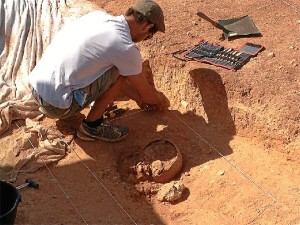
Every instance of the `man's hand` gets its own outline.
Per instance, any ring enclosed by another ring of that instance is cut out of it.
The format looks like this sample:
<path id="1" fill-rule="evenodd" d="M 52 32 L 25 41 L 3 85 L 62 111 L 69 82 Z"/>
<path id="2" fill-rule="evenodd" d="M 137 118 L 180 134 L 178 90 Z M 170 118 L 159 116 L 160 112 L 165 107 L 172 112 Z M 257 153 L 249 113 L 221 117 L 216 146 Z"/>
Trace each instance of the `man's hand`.
<path id="1" fill-rule="evenodd" d="M 149 111 L 156 110 L 164 111 L 168 109 L 169 106 L 170 108 L 170 103 L 166 96 L 161 92 L 157 91 L 155 87 L 149 84 L 149 83 L 143 75 L 139 74 L 137 75 L 127 76 L 126 79 L 128 79 L 131 83 L 138 93 L 141 99 L 141 108 L 145 109 Z"/>
<path id="2" fill-rule="evenodd" d="M 161 92 L 157 92 L 157 93 L 159 97 L 158 98 L 162 101 L 158 104 L 143 104 L 141 108 L 145 110 L 146 111 L 164 111 L 168 110 L 169 106 L 170 108 L 170 103 L 167 97 Z"/>

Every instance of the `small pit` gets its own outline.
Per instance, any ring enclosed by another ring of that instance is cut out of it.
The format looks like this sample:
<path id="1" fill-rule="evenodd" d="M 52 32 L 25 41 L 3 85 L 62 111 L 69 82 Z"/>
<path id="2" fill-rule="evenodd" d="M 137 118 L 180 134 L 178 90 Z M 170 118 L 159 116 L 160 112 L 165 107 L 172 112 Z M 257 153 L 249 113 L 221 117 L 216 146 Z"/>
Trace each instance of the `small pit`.
<path id="1" fill-rule="evenodd" d="M 125 181 L 136 184 L 142 182 L 147 181 L 159 183 L 166 183 L 172 180 L 180 171 L 182 167 L 182 156 L 175 144 L 168 140 L 159 139 L 150 142 L 138 151 L 134 153 L 128 154 L 122 154 L 119 161 L 119 171 L 121 174 L 121 176 Z"/>

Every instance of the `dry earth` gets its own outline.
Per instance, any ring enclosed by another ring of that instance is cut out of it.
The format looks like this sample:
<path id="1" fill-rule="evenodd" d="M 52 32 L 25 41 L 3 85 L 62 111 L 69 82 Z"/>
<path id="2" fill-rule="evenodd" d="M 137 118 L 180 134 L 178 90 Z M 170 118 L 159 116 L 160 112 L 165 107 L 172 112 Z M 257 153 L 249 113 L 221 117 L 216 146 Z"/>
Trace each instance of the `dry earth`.
<path id="1" fill-rule="evenodd" d="M 163 34 L 158 34 L 151 40 L 140 45 L 145 59 L 149 59 L 158 89 L 165 92 L 173 105 L 169 112 L 163 113 L 142 111 L 131 101 L 117 103 L 129 106 L 130 110 L 123 116 L 117 118 L 114 122 L 129 126 L 130 134 L 123 142 L 111 144 L 99 141 L 91 143 L 75 139 L 71 143 L 66 157 L 57 163 L 32 174 L 21 174 L 15 184 L 21 184 L 28 176 L 40 183 L 40 190 L 21 189 L 22 201 L 18 208 L 16 223 L 21 224 L 209 224 L 288 224 L 293 225 L 300 224 L 300 152 L 300 116 L 299 112 L 300 100 L 299 52 L 300 20 L 300 5 L 298 0 L 253 1 L 228 0 L 220 1 L 163 0 L 159 1 L 165 12 L 167 31 Z M 159 202 L 156 195 L 150 191 L 158 184 L 146 183 L 135 184 L 121 174 L 119 161 L 129 154 L 138 151 L 149 142 L 156 139 L 166 139 L 174 142 L 184 158 L 182 170 L 174 179 L 187 187 L 180 200 L 171 203 Z M 237 72 L 198 62 L 184 62 L 172 57 L 172 52 L 190 47 L 198 43 L 201 38 L 231 48 L 238 49 L 244 42 L 254 42 L 262 45 L 266 48 Z M 248 37 L 220 41 L 221 31 L 196 15 L 198 11 L 202 11 L 215 20 L 232 18 L 249 15 L 262 33 L 262 37 Z M 112 1 L 96 0 L 86 7 L 92 7 L 96 4 L 115 15 L 122 14 L 134 1 Z M 13 145 L 19 130 L 15 125 L 1 137 L 1 147 Z M 45 119 L 41 123 L 56 129 L 55 120 Z M 145 189 L 151 190 L 143 195 Z"/>

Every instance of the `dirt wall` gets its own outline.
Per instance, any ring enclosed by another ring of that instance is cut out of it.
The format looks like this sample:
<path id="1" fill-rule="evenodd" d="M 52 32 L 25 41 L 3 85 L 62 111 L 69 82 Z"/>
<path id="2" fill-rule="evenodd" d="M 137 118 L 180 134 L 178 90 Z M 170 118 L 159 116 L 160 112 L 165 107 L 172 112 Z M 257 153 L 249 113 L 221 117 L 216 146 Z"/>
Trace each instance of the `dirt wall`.
<path id="1" fill-rule="evenodd" d="M 269 51 L 262 52 L 239 71 L 229 71 L 223 68 L 217 68 L 211 65 L 195 62 L 182 62 L 175 59 L 170 55 L 152 57 L 150 53 L 156 50 L 153 46 L 148 47 L 150 54 L 145 51 L 145 57 L 150 59 L 157 87 L 168 95 L 171 101 L 173 109 L 178 109 L 183 113 L 194 113 L 202 117 L 208 124 L 219 132 L 222 131 L 232 135 L 237 134 L 255 139 L 263 144 L 266 150 L 278 150 L 290 154 L 292 159 L 299 159 L 299 130 L 300 119 L 299 112 L 299 85 L 297 82 L 297 66 L 290 65 L 288 72 L 278 73 L 274 73 L 273 67 L 264 63 L 275 59 L 269 57 Z M 159 52 L 159 46 L 156 51 Z"/>

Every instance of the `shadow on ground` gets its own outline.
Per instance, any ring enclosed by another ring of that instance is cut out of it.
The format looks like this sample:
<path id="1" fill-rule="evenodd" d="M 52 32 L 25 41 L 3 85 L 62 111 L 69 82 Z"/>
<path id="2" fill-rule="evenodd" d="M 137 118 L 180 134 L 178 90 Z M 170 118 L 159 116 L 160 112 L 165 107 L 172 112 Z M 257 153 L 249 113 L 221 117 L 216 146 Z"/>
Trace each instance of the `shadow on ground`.
<path id="1" fill-rule="evenodd" d="M 141 197 L 134 189 L 135 188 L 130 181 L 123 178 L 118 163 L 119 161 L 128 155 L 132 155 L 131 153 L 140 151 L 143 147 L 153 140 L 160 139 L 164 139 L 172 141 L 183 155 L 183 166 L 182 170 L 174 180 L 178 180 L 183 173 L 190 171 L 191 168 L 201 165 L 209 161 L 228 155 L 232 153 L 229 143 L 236 131 L 228 108 L 227 97 L 223 83 L 219 75 L 215 71 L 206 69 L 198 69 L 190 72 L 195 84 L 199 91 L 202 97 L 202 102 L 207 118 L 207 119 L 197 115 L 191 111 L 184 114 L 176 110 L 171 110 L 165 113 L 153 112 L 147 112 L 135 109 L 130 110 L 128 113 L 118 118 L 114 118 L 113 123 L 129 126 L 130 130 L 128 137 L 120 143 L 106 143 L 101 141 L 93 142 L 86 142 L 76 139 L 75 142 L 84 152 L 96 162 L 93 166 L 93 170 L 103 171 L 109 171 L 105 176 L 117 177 L 121 179 L 127 191 L 122 194 L 129 196 L 134 202 Z M 188 194 L 185 194 L 183 201 L 188 198 Z M 118 181 L 115 182 L 112 186 L 118 185 Z"/>
<path id="2" fill-rule="evenodd" d="M 47 170 L 39 170 L 42 172 L 34 175 L 41 184 L 41 190 L 34 192 L 25 189 L 26 197 L 30 202 L 25 201 L 20 207 L 20 212 L 17 218 L 20 223 L 24 222 L 34 224 L 45 223 L 44 219 L 48 217 L 51 212 L 56 213 L 55 209 L 61 208 L 59 216 L 52 216 L 54 221 L 63 221 L 67 223 L 78 224 L 82 223 L 82 219 L 71 206 L 68 200 L 70 196 L 76 208 L 88 223 L 123 224 L 130 224 L 134 221 L 140 224 L 164 224 L 158 212 L 152 207 L 146 196 L 141 195 L 129 181 L 122 178 L 118 163 L 121 158 L 133 152 L 138 151 L 152 140 L 165 139 L 172 141 L 177 147 L 183 156 L 183 168 L 174 180 L 178 180 L 184 173 L 188 172 L 194 167 L 200 166 L 206 162 L 228 155 L 232 153 L 229 143 L 236 131 L 228 108 L 227 97 L 223 83 L 219 75 L 215 71 L 206 69 L 196 69 L 189 72 L 202 98 L 202 104 L 207 118 L 197 115 L 190 110 L 184 114 L 176 110 L 171 110 L 165 113 L 155 112 L 147 112 L 137 109 L 131 109 L 124 115 L 114 118 L 112 122 L 130 127 L 130 132 L 127 138 L 121 142 L 115 143 L 109 143 L 101 141 L 87 142 L 77 139 L 71 144 L 71 149 L 65 159 L 60 161 L 55 167 L 49 167 L 55 178 L 51 177 Z M 47 209 L 40 209 L 37 205 L 42 201 L 47 201 Z M 189 195 L 188 189 L 181 201 L 185 201 Z M 60 181 L 60 186 L 64 189 L 63 193 L 59 188 L 55 180 Z M 19 180 L 25 179 L 23 174 Z M 36 212 L 34 215 L 28 212 Z M 65 197 L 64 192 L 69 196 Z"/>

